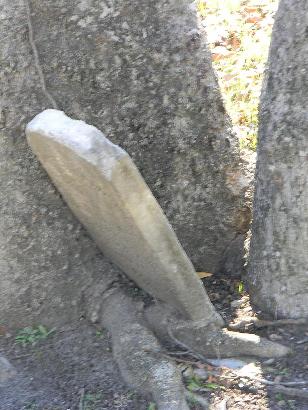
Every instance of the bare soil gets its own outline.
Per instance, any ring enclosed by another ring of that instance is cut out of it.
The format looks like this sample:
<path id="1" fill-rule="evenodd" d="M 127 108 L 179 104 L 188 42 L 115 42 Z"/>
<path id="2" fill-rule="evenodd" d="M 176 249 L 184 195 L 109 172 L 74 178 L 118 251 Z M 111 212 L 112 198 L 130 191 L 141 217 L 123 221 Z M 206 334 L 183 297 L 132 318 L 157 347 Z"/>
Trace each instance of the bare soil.
<path id="1" fill-rule="evenodd" d="M 19 375 L 16 379 L 0 389 L 0 410 L 65 410 L 124 409 L 147 409 L 147 402 L 126 387 L 123 383 L 116 364 L 113 359 L 109 337 L 105 330 L 101 331 L 90 325 L 84 319 L 72 326 L 60 329 L 43 341 L 34 346 L 22 347 L 16 344 L 14 336 L 6 338 L 0 338 L 0 352 L 4 354 L 17 369 Z"/>
<path id="2" fill-rule="evenodd" d="M 46 339 L 33 346 L 21 347 L 15 340 L 15 335 L 3 334 L 0 338 L 0 353 L 6 356 L 17 369 L 18 374 L 15 379 L 0 387 L 0 410 L 99 410 L 108 409 L 143 410 L 151 409 L 151 398 L 144 398 L 124 385 L 112 355 L 110 339 L 107 330 L 96 328 L 82 318 L 80 321 L 62 329 L 58 329 Z M 211 410 L 234 410 L 245 409 L 258 410 L 269 409 L 273 410 L 284 409 L 308 410 L 308 402 L 303 399 L 274 393 L 272 387 L 246 377 L 236 378 L 233 371 L 226 368 L 218 368 L 200 362 L 191 368 L 205 370 L 209 375 L 205 382 L 207 388 L 196 392 L 209 399 Z M 306 326 L 283 326 L 265 328 L 261 330 L 252 329 L 252 332 L 292 347 L 294 355 L 283 359 L 259 361 L 262 371 L 261 377 L 268 380 L 279 382 L 307 381 L 307 386 L 294 386 L 301 389 L 308 388 L 308 346 L 307 340 L 308 330 Z M 209 294 L 216 307 L 228 323 L 240 321 L 244 318 L 256 316 L 249 302 L 249 298 L 241 288 L 239 280 L 234 278 L 227 279 L 219 276 L 205 279 L 204 281 Z M 183 370 L 191 366 L 181 362 L 197 360 L 184 355 L 176 357 Z M 240 299 L 244 302 L 240 306 L 231 308 L 230 302 Z M 191 404 L 191 410 L 201 409 L 195 404 Z"/>

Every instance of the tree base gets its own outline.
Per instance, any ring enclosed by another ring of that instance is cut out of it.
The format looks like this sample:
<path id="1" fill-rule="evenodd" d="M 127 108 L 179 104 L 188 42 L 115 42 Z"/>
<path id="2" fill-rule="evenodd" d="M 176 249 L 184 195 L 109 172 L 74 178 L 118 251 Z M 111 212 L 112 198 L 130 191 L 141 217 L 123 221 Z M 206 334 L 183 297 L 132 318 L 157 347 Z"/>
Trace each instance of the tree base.
<path id="1" fill-rule="evenodd" d="M 100 295 L 100 309 L 95 313 L 96 320 L 109 330 L 112 336 L 113 354 L 119 366 L 122 375 L 127 384 L 142 394 L 149 396 L 154 400 L 159 410 L 188 410 L 189 397 L 182 380 L 181 374 L 175 363 L 165 355 L 159 354 L 164 351 L 159 341 L 182 348 L 200 360 L 206 360 L 206 357 L 229 357 L 243 355 L 248 355 L 262 357 L 281 357 L 290 353 L 290 349 L 286 347 L 259 337 L 255 335 L 232 332 L 220 328 L 217 323 L 211 324 L 205 323 L 185 322 L 171 315 L 163 304 L 145 309 L 143 303 L 135 300 L 127 295 L 119 283 L 113 283 L 101 293 L 96 289 Z"/>

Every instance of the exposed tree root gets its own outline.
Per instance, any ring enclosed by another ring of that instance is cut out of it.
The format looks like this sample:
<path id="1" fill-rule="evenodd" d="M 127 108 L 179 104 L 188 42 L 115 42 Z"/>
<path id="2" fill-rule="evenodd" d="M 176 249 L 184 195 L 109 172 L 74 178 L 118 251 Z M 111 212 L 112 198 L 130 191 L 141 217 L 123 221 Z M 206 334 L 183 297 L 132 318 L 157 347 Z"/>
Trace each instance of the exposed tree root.
<path id="1" fill-rule="evenodd" d="M 105 293 L 102 308 L 102 324 L 108 328 L 112 336 L 113 354 L 119 366 L 122 375 L 127 384 L 141 393 L 152 396 L 159 410 L 189 410 L 186 398 L 186 393 L 182 380 L 180 371 L 172 361 L 164 357 L 159 357 L 155 352 L 161 350 L 161 346 L 153 334 L 146 326 L 140 307 L 127 296 L 123 294 L 119 288 L 114 288 Z"/>
<path id="2" fill-rule="evenodd" d="M 264 358 L 271 357 L 282 357 L 290 353 L 290 349 L 286 347 L 255 335 L 249 334 L 243 334 L 232 332 L 225 330 L 214 330 L 200 327 L 191 332 L 191 329 L 173 329 L 174 341 L 181 341 L 182 346 L 184 342 L 187 347 L 191 346 L 190 349 L 197 353 L 207 357 L 224 357 L 247 356 L 255 356 Z"/>
<path id="3" fill-rule="evenodd" d="M 202 322 L 184 322 L 170 316 L 166 318 L 165 308 L 158 305 L 147 310 L 147 318 L 151 326 L 156 334 L 167 342 L 172 343 L 188 351 L 198 358 L 203 360 L 207 357 L 221 357 L 250 356 L 255 356 L 264 358 L 273 357 L 281 357 L 291 353 L 290 349 L 280 344 L 268 340 L 255 335 L 232 332 L 225 329 L 221 329 L 215 325 L 209 325 Z M 164 320 L 160 319 L 165 316 Z"/>
<path id="4" fill-rule="evenodd" d="M 121 281 L 112 281 L 110 279 L 95 288 L 90 299 L 92 306 L 89 313 L 92 320 L 101 322 L 104 327 L 108 328 L 112 336 L 113 354 L 119 366 L 122 375 L 127 384 L 144 395 L 151 396 L 159 410 L 189 410 L 188 399 L 196 401 L 206 409 L 207 404 L 206 400 L 188 394 L 183 384 L 181 372 L 176 365 L 176 361 L 163 349 L 158 340 L 180 347 L 193 357 L 206 362 L 207 358 L 214 357 L 232 357 L 240 355 L 249 355 L 263 357 L 282 357 L 291 351 L 286 347 L 254 335 L 231 332 L 221 328 L 214 316 L 214 324 L 210 323 L 209 317 L 205 321 L 195 322 L 183 321 L 167 308 L 167 306 L 158 304 L 145 310 L 142 303 L 125 294 L 125 287 L 121 286 Z"/>
<path id="5" fill-rule="evenodd" d="M 303 325 L 307 323 L 307 319 L 303 318 L 293 319 L 280 319 L 271 321 L 267 320 L 261 320 L 257 318 L 250 318 L 247 320 L 243 320 L 237 323 L 228 325 L 228 329 L 236 331 L 248 329 L 251 327 L 260 328 L 267 327 L 271 326 L 276 327 L 288 325 Z"/>

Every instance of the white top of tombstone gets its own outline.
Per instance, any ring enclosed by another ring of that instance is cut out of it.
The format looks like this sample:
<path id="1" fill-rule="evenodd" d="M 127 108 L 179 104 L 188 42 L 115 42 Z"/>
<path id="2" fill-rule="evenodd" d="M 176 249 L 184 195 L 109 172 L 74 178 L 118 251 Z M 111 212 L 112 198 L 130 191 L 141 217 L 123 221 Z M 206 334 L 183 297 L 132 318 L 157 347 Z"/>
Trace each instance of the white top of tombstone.
<path id="1" fill-rule="evenodd" d="M 112 173 L 113 168 L 118 159 L 128 155 L 124 150 L 107 139 L 102 132 L 95 127 L 80 120 L 73 120 L 62 111 L 52 109 L 48 109 L 36 116 L 33 120 L 29 122 L 26 128 L 26 133 L 33 133 L 42 134 L 53 139 L 55 141 L 72 149 L 89 162 L 98 167 L 104 170 L 105 177 L 110 178 Z"/>

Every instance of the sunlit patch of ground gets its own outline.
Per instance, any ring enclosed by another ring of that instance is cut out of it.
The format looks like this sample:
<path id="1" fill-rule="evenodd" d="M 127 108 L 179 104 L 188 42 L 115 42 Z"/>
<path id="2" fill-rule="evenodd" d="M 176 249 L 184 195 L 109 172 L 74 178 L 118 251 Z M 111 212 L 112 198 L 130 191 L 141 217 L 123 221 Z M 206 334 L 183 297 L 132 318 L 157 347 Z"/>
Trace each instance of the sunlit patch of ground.
<path id="1" fill-rule="evenodd" d="M 212 52 L 214 66 L 216 70 L 227 110 L 232 120 L 234 129 L 240 140 L 241 147 L 255 150 L 257 143 L 258 113 L 258 105 L 264 70 L 267 58 L 274 17 L 278 4 L 278 0 L 197 0 L 198 13 L 207 32 L 209 45 Z"/>
<path id="2" fill-rule="evenodd" d="M 270 383 L 282 383 L 294 382 L 296 388 L 303 390 L 308 394 L 308 345 L 307 341 L 308 331 L 307 325 L 282 325 L 280 326 L 267 326 L 260 328 L 248 326 L 240 331 L 251 333 L 283 344 L 290 347 L 293 351 L 293 355 L 279 359 L 256 359 L 242 357 L 231 359 L 231 363 L 245 361 L 244 365 L 239 363 L 238 368 L 230 366 L 229 359 L 223 359 L 218 367 L 202 363 L 196 364 L 197 372 L 202 377 L 202 371 L 206 371 L 208 374 L 199 391 L 206 395 L 210 403 L 209 410 L 307 410 L 307 401 L 303 398 L 287 395 L 273 391 L 272 386 L 262 383 L 262 379 Z M 202 280 L 211 300 L 230 328 L 232 324 L 237 324 L 244 321 L 252 321 L 257 318 L 271 320 L 271 318 L 263 315 L 250 304 L 249 295 L 246 291 L 245 287 L 239 278 L 225 277 L 221 275 L 213 275 Z M 189 379 L 193 382 L 190 387 L 197 389 L 198 379 Z M 217 366 L 215 359 L 212 364 Z"/>

